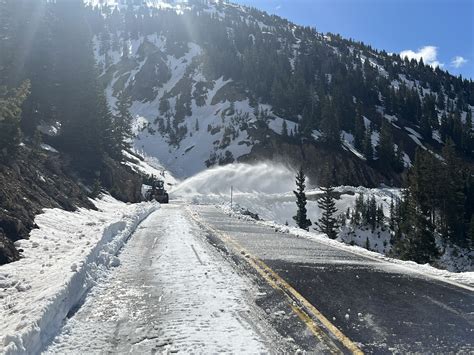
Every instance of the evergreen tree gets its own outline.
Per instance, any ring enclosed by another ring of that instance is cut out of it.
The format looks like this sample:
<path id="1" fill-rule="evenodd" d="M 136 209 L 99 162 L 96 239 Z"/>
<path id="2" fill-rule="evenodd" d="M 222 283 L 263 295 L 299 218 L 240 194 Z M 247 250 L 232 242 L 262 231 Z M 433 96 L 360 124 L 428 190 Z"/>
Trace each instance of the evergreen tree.
<path id="1" fill-rule="evenodd" d="M 439 256 L 439 251 L 436 246 L 434 236 L 434 230 L 433 226 L 425 215 L 417 208 L 417 204 L 412 195 L 408 191 L 407 204 L 407 209 L 404 217 L 403 226 L 403 237 L 394 247 L 395 250 L 399 257 L 405 260 L 411 260 L 422 264 L 431 262 Z"/>
<path id="2" fill-rule="evenodd" d="M 382 124 L 380 135 L 379 143 L 377 147 L 377 155 L 379 159 L 380 164 L 382 165 L 384 169 L 392 169 L 395 161 L 395 157 L 393 140 L 391 132 L 390 124 L 387 120 L 383 119 Z"/>
<path id="3" fill-rule="evenodd" d="M 440 132 L 441 140 L 444 142 L 446 142 L 447 138 L 450 133 L 449 130 L 448 118 L 445 112 L 442 113 L 441 119 Z"/>
<path id="4" fill-rule="evenodd" d="M 307 200 L 305 192 L 306 184 L 305 186 L 306 178 L 302 167 L 296 175 L 296 182 L 297 190 L 293 191 L 296 197 L 297 201 L 296 200 L 297 208 L 297 214 L 293 218 L 300 229 L 308 230 L 312 223 L 307 217 L 307 210 L 306 208 Z"/>
<path id="5" fill-rule="evenodd" d="M 56 57 L 55 66 L 56 80 L 53 93 L 55 109 L 61 124 L 61 129 L 58 144 L 61 148 L 72 155 L 74 165 L 85 175 L 92 177 L 100 169 L 104 156 L 104 137 L 108 135 L 104 131 L 108 117 L 104 117 L 108 111 L 106 102 L 103 98 L 103 90 L 99 84 L 92 43 L 92 38 L 86 20 L 86 10 L 82 1 L 78 0 L 52 2 L 55 19 L 52 31 L 55 35 L 55 43 Z"/>
<path id="6" fill-rule="evenodd" d="M 22 110 L 21 109 L 22 105 L 29 93 L 30 86 L 28 82 L 24 82 L 18 89 L 9 91 L 4 87 L 0 87 L 0 157 L 5 158 L 14 156 L 17 150 L 21 138 L 20 123 Z"/>
<path id="7" fill-rule="evenodd" d="M 430 117 L 428 112 L 423 112 L 420 122 L 420 128 L 422 136 L 426 139 L 430 139 L 432 138 L 432 134 L 431 117 Z"/>
<path id="8" fill-rule="evenodd" d="M 118 146 L 119 146 L 120 152 L 123 150 L 130 149 L 131 146 L 130 141 L 133 137 L 132 129 L 131 124 L 132 126 L 133 117 L 129 110 L 132 104 L 131 98 L 127 95 L 125 91 L 121 91 L 118 96 L 115 109 L 114 122 L 114 136 Z"/>
<path id="9" fill-rule="evenodd" d="M 370 225 L 370 226 L 374 231 L 377 223 L 377 206 L 375 198 L 376 197 L 372 195 L 368 200 L 367 203 L 366 215 L 365 222 Z"/>
<path id="10" fill-rule="evenodd" d="M 456 151 L 452 142 L 448 140 L 443 149 L 444 165 L 440 173 L 436 175 L 435 179 L 439 182 L 440 189 L 437 191 L 441 194 L 440 198 L 441 216 L 441 232 L 446 239 L 458 245 L 462 245 L 465 238 L 465 228 L 464 213 L 466 198 L 464 190 L 463 172 L 462 165 L 459 159 L 456 155 Z"/>
<path id="11" fill-rule="evenodd" d="M 322 211 L 321 217 L 317 223 L 318 229 L 322 232 L 328 235 L 329 238 L 333 239 L 337 238 L 337 231 L 338 225 L 335 216 L 337 209 L 335 205 L 334 191 L 333 187 L 327 186 L 329 187 L 320 187 L 323 192 L 322 197 L 318 201 L 318 206 Z"/>
<path id="12" fill-rule="evenodd" d="M 377 207 L 376 214 L 376 222 L 378 227 L 383 227 L 384 225 L 385 217 L 383 207 L 384 206 L 380 205 Z"/>
<path id="13" fill-rule="evenodd" d="M 288 135 L 288 130 L 286 120 L 283 120 L 281 134 L 283 137 L 287 137 Z"/>
<path id="14" fill-rule="evenodd" d="M 398 227 L 394 229 L 399 232 L 394 244 L 394 250 L 397 255 L 403 259 L 415 261 L 421 263 L 427 263 L 432 261 L 440 255 L 435 243 L 435 226 L 437 206 L 441 205 L 440 197 L 440 193 L 445 187 L 437 167 L 438 161 L 433 157 L 431 153 L 418 149 L 415 156 L 414 164 L 409 173 L 408 187 L 404 192 L 402 213 L 397 217 Z"/>
<path id="15" fill-rule="evenodd" d="M 355 148 L 359 150 L 360 151 L 364 151 L 365 129 L 365 127 L 364 120 L 362 116 L 358 111 L 355 118 L 354 135 L 354 142 Z"/>
<path id="16" fill-rule="evenodd" d="M 314 127 L 314 125 L 313 118 L 310 111 L 306 106 L 303 111 L 302 120 L 301 118 L 300 127 L 300 131 L 299 129 L 300 135 L 304 138 L 309 138 L 313 135 L 312 134 Z"/>
<path id="17" fill-rule="evenodd" d="M 340 136 L 341 134 L 339 122 L 339 117 L 335 113 L 334 107 L 329 98 L 326 98 L 323 102 L 321 116 L 321 127 L 322 137 L 324 141 L 332 145 L 336 145 L 340 144 L 341 138 Z"/>
<path id="18" fill-rule="evenodd" d="M 369 126 L 369 128 L 366 131 L 363 144 L 364 150 L 364 154 L 368 162 L 372 161 L 374 158 L 374 154 L 372 142 L 372 131 Z"/>

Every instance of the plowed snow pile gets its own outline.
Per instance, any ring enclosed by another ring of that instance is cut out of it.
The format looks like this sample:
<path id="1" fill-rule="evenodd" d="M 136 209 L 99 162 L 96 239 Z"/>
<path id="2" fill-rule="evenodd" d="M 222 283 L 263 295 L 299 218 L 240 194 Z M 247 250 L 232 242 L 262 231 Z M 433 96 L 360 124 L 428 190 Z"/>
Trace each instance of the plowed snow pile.
<path id="1" fill-rule="evenodd" d="M 17 242 L 19 248 L 23 249 L 23 257 L 20 261 L 5 265 L 0 267 L 0 353 L 14 354 L 19 353 L 38 353 L 42 348 L 58 330 L 66 317 L 78 305 L 100 274 L 108 268 L 119 265 L 119 260 L 116 256 L 120 249 L 142 220 L 152 212 L 159 208 L 159 204 L 147 203 L 130 205 L 119 202 L 107 195 L 100 200 L 94 201 L 99 211 L 81 209 L 76 212 L 68 212 L 57 209 L 45 210 L 44 214 L 38 215 L 35 221 L 40 228 L 32 231 L 30 239 Z"/>

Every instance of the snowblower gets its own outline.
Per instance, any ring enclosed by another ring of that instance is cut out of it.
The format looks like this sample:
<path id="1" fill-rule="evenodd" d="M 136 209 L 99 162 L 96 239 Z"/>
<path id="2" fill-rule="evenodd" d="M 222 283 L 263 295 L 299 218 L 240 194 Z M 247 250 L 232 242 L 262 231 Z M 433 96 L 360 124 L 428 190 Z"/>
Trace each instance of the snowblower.
<path id="1" fill-rule="evenodd" d="M 154 181 L 153 182 L 151 188 L 146 192 L 145 196 L 147 201 L 152 201 L 154 200 L 160 203 L 164 204 L 168 204 L 169 202 L 169 195 L 165 189 L 164 186 L 164 181 L 158 180 Z"/>

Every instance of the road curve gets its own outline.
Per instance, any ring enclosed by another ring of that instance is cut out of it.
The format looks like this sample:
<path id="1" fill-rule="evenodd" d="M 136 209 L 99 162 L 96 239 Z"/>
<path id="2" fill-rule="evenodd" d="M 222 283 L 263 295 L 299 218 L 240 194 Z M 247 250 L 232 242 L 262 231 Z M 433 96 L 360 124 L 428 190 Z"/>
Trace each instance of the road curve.
<path id="1" fill-rule="evenodd" d="M 310 304 L 326 320 L 359 349 L 366 353 L 469 353 L 474 352 L 474 294 L 470 290 L 413 272 L 389 262 L 376 260 L 326 245 L 316 241 L 277 232 L 270 228 L 225 215 L 222 211 L 212 206 L 193 206 L 192 209 L 197 219 L 230 248 L 243 249 L 242 254 L 248 253 L 247 257 L 267 267 L 292 290 Z M 342 343 L 341 351 L 349 351 Z M 335 341 L 340 337 L 329 334 Z M 324 329 L 329 333 L 334 333 L 329 329 Z M 325 328 L 324 321 L 321 327 Z"/>

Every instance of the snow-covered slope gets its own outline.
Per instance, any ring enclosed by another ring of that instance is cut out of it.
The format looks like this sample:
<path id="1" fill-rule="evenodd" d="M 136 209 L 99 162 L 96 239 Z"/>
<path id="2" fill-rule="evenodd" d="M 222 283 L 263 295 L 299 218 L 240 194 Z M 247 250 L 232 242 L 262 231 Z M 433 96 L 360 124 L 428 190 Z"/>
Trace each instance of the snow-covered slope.
<path id="1" fill-rule="evenodd" d="M 187 49 L 183 55 L 170 54 L 166 46 L 166 39 L 155 35 L 151 35 L 130 41 L 129 54 L 126 59 L 122 57 L 122 51 L 113 51 L 100 55 L 98 40 L 96 40 L 96 59 L 102 65 L 107 61 L 110 65 L 103 75 L 103 79 L 108 80 L 106 92 L 109 102 L 113 107 L 118 91 L 126 89 L 136 93 L 131 111 L 135 118 L 134 129 L 136 134 L 135 148 L 148 156 L 156 158 L 178 178 L 189 177 L 217 163 L 230 163 L 247 154 L 258 141 L 248 132 L 254 129 L 257 121 L 255 107 L 251 106 L 249 99 L 237 92 L 232 80 L 221 77 L 214 81 L 205 76 L 203 50 L 196 43 L 188 43 Z M 155 74 L 159 71 L 165 72 L 163 80 L 159 78 L 152 84 L 151 91 L 145 94 L 134 91 L 136 87 L 141 87 L 143 78 L 150 66 L 154 66 L 152 70 Z M 280 133 L 284 120 L 271 112 L 270 105 L 259 105 L 257 111 L 267 115 L 268 125 L 275 132 Z M 189 95 L 187 112 L 180 113 L 182 102 L 178 100 Z M 289 131 L 295 129 L 295 123 L 285 119 Z M 153 55 L 160 55 L 159 60 L 150 59 Z M 125 74 L 122 67 L 127 67 Z M 144 51 L 149 56 L 143 56 Z"/>

